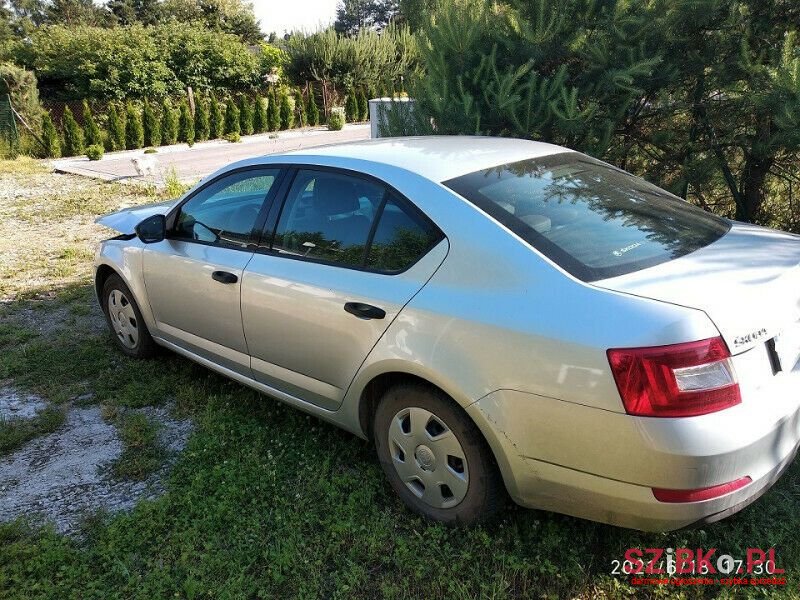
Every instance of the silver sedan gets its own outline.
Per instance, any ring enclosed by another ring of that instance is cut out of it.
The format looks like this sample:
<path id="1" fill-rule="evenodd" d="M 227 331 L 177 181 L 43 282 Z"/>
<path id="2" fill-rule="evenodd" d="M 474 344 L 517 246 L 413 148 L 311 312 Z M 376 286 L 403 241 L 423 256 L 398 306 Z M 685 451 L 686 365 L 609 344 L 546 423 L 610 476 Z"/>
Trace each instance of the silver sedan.
<path id="1" fill-rule="evenodd" d="M 492 515 L 509 496 L 522 505 L 645 530 L 668 530 L 727 516 L 763 495 L 795 457 L 800 437 L 800 237 L 718 218 L 612 166 L 557 146 L 517 139 L 442 137 L 374 140 L 236 162 L 205 179 L 177 201 L 126 210 L 98 219 L 121 234 L 100 244 L 96 257 L 96 291 L 119 349 L 132 357 L 147 357 L 160 346 L 372 441 L 391 486 L 413 511 L 447 523 L 472 523 Z"/>

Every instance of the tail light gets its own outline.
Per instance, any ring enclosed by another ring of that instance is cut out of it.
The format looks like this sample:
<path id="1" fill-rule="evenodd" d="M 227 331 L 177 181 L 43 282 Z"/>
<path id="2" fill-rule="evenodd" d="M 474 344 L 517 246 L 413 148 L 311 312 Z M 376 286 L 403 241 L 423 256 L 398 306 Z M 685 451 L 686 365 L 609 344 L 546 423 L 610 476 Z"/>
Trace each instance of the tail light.
<path id="1" fill-rule="evenodd" d="M 741 395 L 729 351 L 724 341 L 720 337 L 700 341 L 659 347 L 608 350 L 608 359 L 626 411 L 630 415 L 656 417 L 684 417 L 702 415 L 722 410 L 741 403 Z"/>
<path id="2" fill-rule="evenodd" d="M 710 487 L 688 490 L 677 490 L 656 488 L 652 488 L 653 495 L 658 501 L 666 503 L 684 503 L 704 501 L 720 497 L 738 490 L 750 484 L 752 481 L 751 477 L 747 476 L 731 482 Z"/>

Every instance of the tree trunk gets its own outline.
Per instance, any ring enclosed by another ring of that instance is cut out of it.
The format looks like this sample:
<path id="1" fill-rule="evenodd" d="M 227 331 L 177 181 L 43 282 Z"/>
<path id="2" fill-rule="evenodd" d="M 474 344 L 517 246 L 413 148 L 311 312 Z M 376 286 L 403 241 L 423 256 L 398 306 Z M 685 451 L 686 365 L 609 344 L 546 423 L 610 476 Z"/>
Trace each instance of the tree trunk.
<path id="1" fill-rule="evenodd" d="M 754 222 L 760 213 L 764 198 L 766 179 L 774 160 L 770 158 L 766 159 L 749 156 L 745 162 L 742 175 L 741 196 L 742 202 L 737 204 L 736 219 L 741 221 Z"/>

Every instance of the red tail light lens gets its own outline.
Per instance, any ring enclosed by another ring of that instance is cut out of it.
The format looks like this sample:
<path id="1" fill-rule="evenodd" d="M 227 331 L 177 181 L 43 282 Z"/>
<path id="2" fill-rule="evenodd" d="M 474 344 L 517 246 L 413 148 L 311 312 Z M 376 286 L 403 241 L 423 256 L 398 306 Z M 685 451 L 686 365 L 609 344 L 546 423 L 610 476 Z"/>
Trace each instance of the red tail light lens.
<path id="1" fill-rule="evenodd" d="M 748 475 L 735 481 L 715 486 L 691 490 L 678 490 L 655 488 L 651 488 L 654 496 L 658 501 L 666 503 L 685 503 L 702 501 L 720 497 L 740 489 L 751 483 L 753 481 Z"/>
<path id="2" fill-rule="evenodd" d="M 702 415 L 722 410 L 741 403 L 741 395 L 728 349 L 721 337 L 677 345 L 643 348 L 607 350 L 609 362 L 626 411 L 630 415 L 657 417 L 682 417 Z"/>

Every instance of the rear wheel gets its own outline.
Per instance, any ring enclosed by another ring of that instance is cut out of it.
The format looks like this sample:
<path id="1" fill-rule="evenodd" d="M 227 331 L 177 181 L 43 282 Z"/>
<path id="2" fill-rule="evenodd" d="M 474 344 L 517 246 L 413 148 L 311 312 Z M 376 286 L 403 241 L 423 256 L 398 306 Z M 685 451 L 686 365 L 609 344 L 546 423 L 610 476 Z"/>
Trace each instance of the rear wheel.
<path id="1" fill-rule="evenodd" d="M 119 349 L 129 356 L 137 358 L 145 358 L 153 355 L 156 351 L 157 347 L 150 334 L 130 290 L 121 278 L 115 274 L 111 274 L 104 284 L 101 299 L 108 326 L 115 342 Z"/>
<path id="2" fill-rule="evenodd" d="M 490 518 L 502 505 L 505 497 L 503 484 L 491 452 L 471 419 L 447 396 L 435 389 L 419 384 L 403 384 L 390 389 L 379 403 L 374 419 L 374 436 L 379 461 L 393 488 L 410 508 L 424 517 L 450 524 L 471 524 Z"/>

